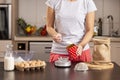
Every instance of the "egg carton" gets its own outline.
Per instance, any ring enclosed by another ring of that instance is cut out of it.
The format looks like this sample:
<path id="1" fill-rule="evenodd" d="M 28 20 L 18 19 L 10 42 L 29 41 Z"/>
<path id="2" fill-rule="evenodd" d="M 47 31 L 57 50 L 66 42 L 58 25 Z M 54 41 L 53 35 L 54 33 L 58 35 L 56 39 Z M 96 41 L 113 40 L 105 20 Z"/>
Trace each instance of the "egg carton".
<path id="1" fill-rule="evenodd" d="M 16 70 L 23 71 L 38 71 L 39 70 L 43 71 L 45 68 L 45 66 L 35 67 L 24 67 L 16 66 L 16 68 L 15 66 Z"/>
<path id="2" fill-rule="evenodd" d="M 43 61 L 35 61 L 37 62 L 33 61 L 23 61 L 25 62 L 20 62 L 16 64 L 15 65 L 16 70 L 23 71 L 43 71 L 45 69 L 46 65 L 47 64 Z M 37 65 L 37 63 L 38 63 L 38 64 Z"/>

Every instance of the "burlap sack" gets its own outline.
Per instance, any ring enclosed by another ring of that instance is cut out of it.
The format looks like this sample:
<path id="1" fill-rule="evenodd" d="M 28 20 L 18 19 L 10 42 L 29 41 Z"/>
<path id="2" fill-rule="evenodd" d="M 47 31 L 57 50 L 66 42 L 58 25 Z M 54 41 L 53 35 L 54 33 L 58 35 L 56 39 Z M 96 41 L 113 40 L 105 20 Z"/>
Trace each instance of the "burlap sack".
<path id="1" fill-rule="evenodd" d="M 93 61 L 96 62 L 111 62 L 111 60 L 110 56 L 111 58 L 110 53 L 110 38 L 103 38 L 99 39 L 93 39 L 94 44 L 93 53 Z"/>

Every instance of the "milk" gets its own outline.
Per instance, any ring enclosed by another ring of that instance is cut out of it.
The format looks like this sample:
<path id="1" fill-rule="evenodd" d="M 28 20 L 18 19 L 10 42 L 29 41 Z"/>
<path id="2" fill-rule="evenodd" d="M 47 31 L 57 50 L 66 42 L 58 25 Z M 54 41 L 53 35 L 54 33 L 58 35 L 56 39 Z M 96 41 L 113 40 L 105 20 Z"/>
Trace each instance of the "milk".
<path id="1" fill-rule="evenodd" d="M 4 58 L 4 70 L 9 71 L 14 70 L 14 60 L 12 48 L 13 46 L 10 44 L 9 43 L 6 47 L 6 52 Z"/>
<path id="2" fill-rule="evenodd" d="M 5 57 L 4 60 L 4 70 L 9 70 L 7 71 L 14 70 L 14 59 L 11 55 L 10 57 Z"/>

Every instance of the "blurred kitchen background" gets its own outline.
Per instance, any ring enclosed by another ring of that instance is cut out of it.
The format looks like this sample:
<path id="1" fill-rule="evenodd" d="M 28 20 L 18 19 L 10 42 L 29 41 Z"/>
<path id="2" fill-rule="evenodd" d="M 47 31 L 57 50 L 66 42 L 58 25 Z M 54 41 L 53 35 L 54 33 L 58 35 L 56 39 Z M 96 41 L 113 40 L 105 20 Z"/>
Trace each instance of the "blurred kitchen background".
<path id="1" fill-rule="evenodd" d="M 109 15 L 113 16 L 113 21 L 114 31 L 118 30 L 120 26 L 120 0 L 94 0 L 94 1 L 96 5 L 98 10 L 97 9 L 96 15 L 96 19 L 95 19 L 98 23 L 99 18 L 103 19 L 102 20 L 102 35 L 109 35 L 109 22 L 107 18 Z M 18 8 L 19 10 L 19 17 L 21 17 L 25 19 L 28 23 L 35 25 L 38 27 L 40 27 L 44 25 L 45 23 L 46 12 L 46 8 L 45 1 L 47 0 L 19 0 Z M 120 30 L 118 31 L 119 33 L 120 35 Z"/>
<path id="2" fill-rule="evenodd" d="M 35 53 L 35 57 L 33 58 L 38 58 L 43 60 L 48 61 L 49 57 L 49 53 L 51 49 L 52 42 L 52 38 L 46 34 L 45 27 L 46 11 L 46 7 L 45 2 L 48 0 L 0 0 L 0 5 L 9 5 L 11 6 L 9 10 L 10 10 L 9 18 L 10 24 L 11 25 L 6 28 L 1 28 L 0 30 L 2 29 L 7 30 L 5 29 L 10 29 L 10 35 L 8 39 L 4 38 L 4 39 L 0 39 L 0 61 L 3 61 L 4 54 L 6 49 L 6 45 L 9 44 L 13 44 L 13 48 L 14 50 L 23 51 L 36 51 Z M 94 29 L 95 34 L 93 34 L 97 37 L 102 38 L 106 37 L 111 39 L 111 60 L 119 64 L 120 66 L 120 53 L 119 55 L 120 47 L 120 7 L 120 0 L 94 0 L 98 10 L 96 12 L 95 24 Z M 91 53 L 94 53 L 92 52 L 94 46 L 92 41 L 91 40 L 90 45 Z M 8 6 L 4 9 L 7 10 L 8 10 Z M 0 6 L 0 9 L 4 8 Z M 7 34 L 9 35 L 8 32 Z M 7 15 L 6 17 L 8 17 Z M 26 25 L 27 23 L 27 27 Z M 0 37 L 1 38 L 1 35 Z"/>

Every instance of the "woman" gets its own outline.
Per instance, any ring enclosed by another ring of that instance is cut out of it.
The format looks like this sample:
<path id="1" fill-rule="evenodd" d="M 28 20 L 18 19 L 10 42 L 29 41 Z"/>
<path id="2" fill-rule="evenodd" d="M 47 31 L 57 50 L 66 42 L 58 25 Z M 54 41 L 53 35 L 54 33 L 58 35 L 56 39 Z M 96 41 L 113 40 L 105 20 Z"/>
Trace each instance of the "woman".
<path id="1" fill-rule="evenodd" d="M 47 28 L 46 28 L 49 35 L 52 36 L 53 40 L 52 49 L 51 48 L 50 58 L 50 62 L 54 62 L 54 61 L 58 60 L 59 57 L 69 57 L 69 53 L 67 52 L 66 47 L 67 46 L 69 45 L 68 40 L 71 43 L 76 44 L 78 47 L 76 53 L 78 56 L 79 57 L 75 60 L 74 61 L 90 62 L 91 60 L 90 50 L 89 47 L 88 43 L 91 39 L 93 35 L 94 17 L 96 9 L 97 10 L 95 5 L 93 1 L 94 0 L 48 0 L 46 3 L 48 7 L 47 10 Z"/>

